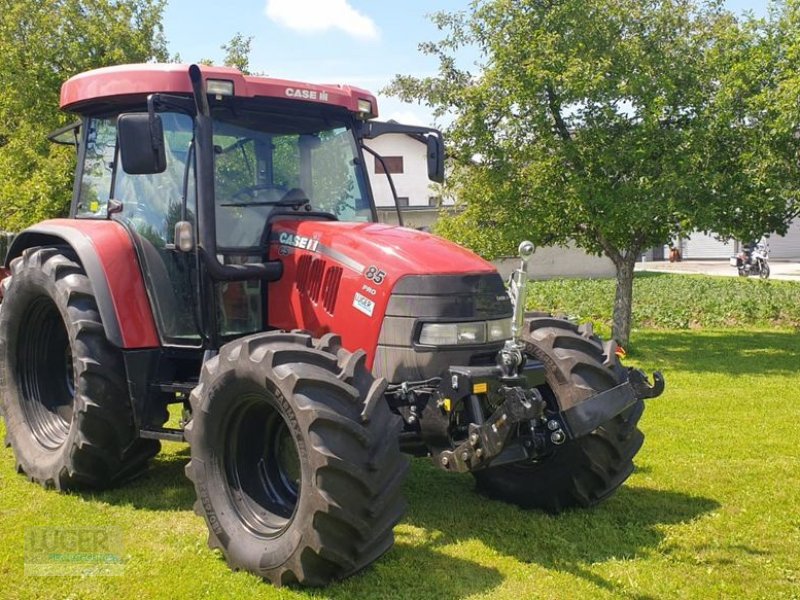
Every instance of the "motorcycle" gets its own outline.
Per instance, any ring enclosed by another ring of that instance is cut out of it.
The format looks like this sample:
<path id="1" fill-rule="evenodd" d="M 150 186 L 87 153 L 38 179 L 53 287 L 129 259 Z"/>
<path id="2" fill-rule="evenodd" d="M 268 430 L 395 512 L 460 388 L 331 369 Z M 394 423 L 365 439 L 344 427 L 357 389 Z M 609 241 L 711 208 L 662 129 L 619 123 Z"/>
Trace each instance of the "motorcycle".
<path id="1" fill-rule="evenodd" d="M 737 268 L 739 276 L 745 277 L 750 276 L 757 276 L 763 279 L 767 279 L 770 274 L 770 269 L 768 261 L 769 253 L 769 247 L 765 240 L 763 240 L 753 245 L 745 245 L 742 250 L 738 255 L 730 258 L 730 264 Z"/>

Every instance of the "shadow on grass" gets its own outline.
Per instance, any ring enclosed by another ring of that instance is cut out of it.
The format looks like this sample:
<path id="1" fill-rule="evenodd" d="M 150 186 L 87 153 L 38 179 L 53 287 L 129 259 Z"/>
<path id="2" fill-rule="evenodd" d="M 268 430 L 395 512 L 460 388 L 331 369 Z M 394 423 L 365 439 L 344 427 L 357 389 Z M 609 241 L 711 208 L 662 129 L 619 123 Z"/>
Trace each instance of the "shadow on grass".
<path id="1" fill-rule="evenodd" d="M 436 545 L 428 542 L 423 543 L 406 541 L 400 534 L 392 550 L 374 564 L 357 575 L 310 595 L 321 598 L 332 599 L 374 598 L 458 600 L 475 595 L 488 593 L 502 584 L 504 577 L 497 569 L 437 551 Z"/>
<path id="2" fill-rule="evenodd" d="M 410 508 L 402 524 L 423 530 L 419 536 L 399 530 L 395 549 L 362 573 L 326 589 L 324 596 L 338 598 L 365 597 L 420 598 L 434 597 L 451 600 L 488 592 L 502 584 L 505 576 L 497 568 L 451 555 L 445 547 L 476 541 L 502 555 L 558 572 L 568 573 L 615 595 L 636 596 L 621 584 L 598 575 L 593 565 L 611 560 L 624 560 L 656 552 L 665 537 L 663 526 L 689 522 L 720 507 L 715 500 L 678 492 L 623 486 L 613 497 L 594 509 L 569 511 L 559 516 L 519 509 L 514 506 L 484 498 L 475 493 L 472 476 L 444 473 L 423 459 L 415 460 L 405 490 Z M 194 489 L 183 473 L 189 451 L 184 449 L 160 454 L 145 474 L 122 488 L 91 495 L 92 500 L 155 511 L 190 511 L 195 498 Z"/>
<path id="3" fill-rule="evenodd" d="M 158 511 L 180 511 L 191 510 L 195 499 L 195 493 L 192 483 L 186 478 L 184 470 L 189 458 L 188 446 L 175 452 L 162 452 L 152 460 L 149 468 L 141 475 L 118 488 L 97 492 L 87 492 L 83 494 L 86 498 L 115 505 L 131 505 L 138 509 Z"/>
<path id="4" fill-rule="evenodd" d="M 665 370 L 678 370 L 697 373 L 725 373 L 733 375 L 759 375 L 796 373 L 800 355 L 800 346 L 797 333 L 788 331 L 726 331 L 722 330 L 708 331 L 649 331 L 636 337 L 636 357 L 643 356 Z"/>
<path id="5" fill-rule="evenodd" d="M 475 493 L 472 477 L 447 474 L 422 461 L 416 461 L 408 487 L 410 509 L 405 522 L 417 527 L 440 532 L 437 543 L 442 545 L 455 544 L 469 540 L 477 540 L 500 553 L 549 569 L 570 573 L 608 591 L 622 593 L 616 583 L 608 581 L 591 571 L 591 565 L 613 559 L 627 559 L 654 552 L 665 538 L 661 526 L 689 522 L 720 507 L 715 500 L 682 493 L 624 486 L 611 498 L 596 508 L 585 510 L 572 510 L 556 516 L 534 511 L 526 511 L 504 503 L 483 498 Z"/>

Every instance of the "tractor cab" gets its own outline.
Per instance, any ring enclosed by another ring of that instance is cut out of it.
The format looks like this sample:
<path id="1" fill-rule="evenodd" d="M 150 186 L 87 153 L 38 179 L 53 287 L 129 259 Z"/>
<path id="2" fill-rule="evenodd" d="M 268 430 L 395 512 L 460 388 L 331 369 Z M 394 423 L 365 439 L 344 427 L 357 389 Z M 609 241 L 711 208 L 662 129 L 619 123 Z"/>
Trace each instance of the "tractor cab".
<path id="1" fill-rule="evenodd" d="M 218 347 L 226 339 L 270 328 L 266 308 L 268 282 L 280 278 L 283 264 L 268 257 L 271 223 L 278 218 L 368 223 L 378 220 L 363 157 L 363 139 L 386 133 L 413 133 L 433 138 L 427 149 L 433 156 L 432 178 L 441 170 L 441 136 L 434 130 L 368 122 L 377 112 L 375 97 L 365 91 L 344 86 L 319 86 L 243 75 L 234 69 L 175 65 L 132 65 L 97 70 L 69 79 L 62 88 L 62 108 L 82 115 L 76 192 L 70 216 L 77 219 L 109 219 L 122 224 L 133 238 L 162 345 L 185 347 Z"/>

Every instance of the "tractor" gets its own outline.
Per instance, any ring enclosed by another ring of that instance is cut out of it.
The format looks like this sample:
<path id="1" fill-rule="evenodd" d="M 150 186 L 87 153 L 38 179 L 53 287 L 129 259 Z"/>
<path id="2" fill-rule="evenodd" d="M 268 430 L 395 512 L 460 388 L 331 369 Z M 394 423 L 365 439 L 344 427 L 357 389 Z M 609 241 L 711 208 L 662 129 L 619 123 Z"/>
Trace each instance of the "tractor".
<path id="1" fill-rule="evenodd" d="M 187 473 L 196 493 L 195 511 L 206 520 L 209 547 L 220 549 L 231 568 L 250 572 L 274 584 L 325 585 L 366 568 L 393 547 L 393 528 L 404 516 L 403 484 L 411 456 L 428 457 L 444 472 L 473 474 L 477 489 L 490 498 L 551 512 L 593 506 L 610 496 L 629 476 L 644 437 L 638 427 L 645 400 L 663 392 L 664 378 L 621 366 L 614 341 L 603 342 L 590 327 L 542 313 L 525 313 L 526 266 L 534 247 L 525 241 L 508 288 L 493 265 L 455 244 L 425 232 L 379 223 L 365 162 L 369 139 L 399 133 L 417 139 L 432 181 L 444 180 L 444 144 L 439 130 L 378 121 L 375 96 L 345 85 L 318 85 L 245 75 L 234 69 L 206 66 L 142 64 L 102 68 L 74 76 L 62 85 L 60 106 L 79 120 L 51 134 L 51 141 L 77 147 L 77 169 L 69 217 L 44 221 L 17 234 L 7 252 L 0 307 L 0 390 L 7 443 L 13 450 L 18 473 L 55 490 L 104 489 L 141 476 L 163 439 L 189 443 Z"/>

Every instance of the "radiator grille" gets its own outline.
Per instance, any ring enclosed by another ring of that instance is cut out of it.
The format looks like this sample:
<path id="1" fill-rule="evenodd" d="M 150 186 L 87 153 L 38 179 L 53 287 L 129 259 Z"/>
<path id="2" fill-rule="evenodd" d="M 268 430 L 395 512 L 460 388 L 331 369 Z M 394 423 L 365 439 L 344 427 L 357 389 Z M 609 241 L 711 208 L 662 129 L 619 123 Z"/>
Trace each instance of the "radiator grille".
<path id="1" fill-rule="evenodd" d="M 340 283 L 343 270 L 339 267 L 333 266 L 327 270 L 323 286 L 323 307 L 329 314 L 333 314 L 338 296 L 339 285 Z"/>
<path id="2" fill-rule="evenodd" d="M 301 293 L 316 303 L 321 301 L 324 308 L 330 315 L 334 313 L 339 286 L 343 271 L 341 267 L 333 266 L 328 268 L 325 260 L 307 255 L 299 258 L 298 265 L 296 287 Z"/>

